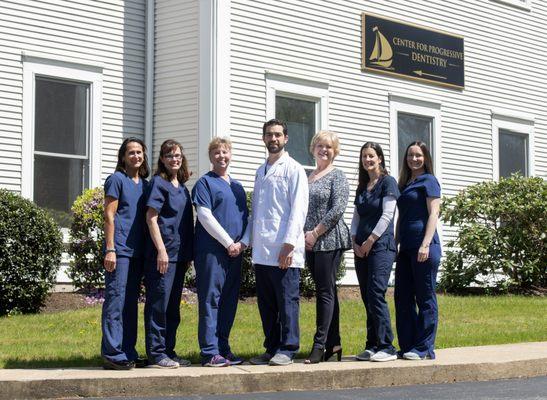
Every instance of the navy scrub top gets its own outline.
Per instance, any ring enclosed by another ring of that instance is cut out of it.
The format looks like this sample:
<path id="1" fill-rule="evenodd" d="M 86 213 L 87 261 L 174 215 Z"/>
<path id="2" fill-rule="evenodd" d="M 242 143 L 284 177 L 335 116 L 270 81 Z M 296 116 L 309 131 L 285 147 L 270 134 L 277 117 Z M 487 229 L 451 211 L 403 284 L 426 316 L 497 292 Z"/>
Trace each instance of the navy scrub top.
<path id="1" fill-rule="evenodd" d="M 376 184 L 370 192 L 366 189 L 357 195 L 354 203 L 357 211 L 360 217 L 355 239 L 356 244 L 360 245 L 371 235 L 383 212 L 383 197 L 391 196 L 397 199 L 400 195 L 396 180 L 391 176 L 385 174 Z M 377 240 L 374 244 L 374 249 L 376 250 L 388 248 L 392 250 L 396 249 L 394 237 L 393 219 L 389 226 Z"/>
<path id="2" fill-rule="evenodd" d="M 192 201 L 197 206 L 202 206 L 211 210 L 214 217 L 225 230 L 234 242 L 238 242 L 242 237 L 247 226 L 248 212 L 246 200 L 246 195 L 242 185 L 238 181 L 231 179 L 229 183 L 212 171 L 210 171 L 199 179 L 196 183 L 192 191 Z M 201 251 L 212 252 L 218 251 L 225 253 L 224 247 L 206 231 L 198 219 L 195 232 L 196 237 L 195 244 L 196 254 Z"/>
<path id="3" fill-rule="evenodd" d="M 169 262 L 187 262 L 192 260 L 193 256 L 193 213 L 190 199 L 190 195 L 185 185 L 180 182 L 177 188 L 170 182 L 158 175 L 155 175 L 150 182 L 150 192 L 145 206 L 152 208 L 158 212 L 158 226 L 169 258 Z M 146 254 L 147 258 L 154 259 L 157 257 L 157 251 L 150 237 L 148 237 L 147 243 Z"/>
<path id="4" fill-rule="evenodd" d="M 140 177 L 138 184 L 130 177 L 121 171 L 117 171 L 106 179 L 104 186 L 105 196 L 118 200 L 118 205 L 114 220 L 115 229 L 114 234 L 114 242 L 117 256 L 134 257 L 140 257 L 143 255 L 145 231 L 145 194 L 149 183 Z"/>
<path id="5" fill-rule="evenodd" d="M 440 198 L 441 194 L 441 188 L 435 176 L 428 174 L 422 174 L 403 188 L 397 203 L 399 212 L 399 228 L 398 237 L 401 250 L 412 249 L 417 249 L 420 247 L 425 234 L 426 227 L 429 214 L 427 207 L 427 197 Z M 436 230 L 430 244 L 441 244 Z"/>

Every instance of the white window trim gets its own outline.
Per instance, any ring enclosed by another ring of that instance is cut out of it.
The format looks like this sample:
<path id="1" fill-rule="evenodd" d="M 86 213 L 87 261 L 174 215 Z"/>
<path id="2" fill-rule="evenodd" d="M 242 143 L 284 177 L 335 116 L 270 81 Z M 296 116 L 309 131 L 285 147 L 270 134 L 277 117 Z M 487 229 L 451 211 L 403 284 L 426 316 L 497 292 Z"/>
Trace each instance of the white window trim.
<path id="1" fill-rule="evenodd" d="M 501 110 L 491 109 L 492 121 L 492 150 L 493 180 L 497 181 L 500 177 L 499 172 L 499 129 L 506 130 L 527 136 L 528 152 L 528 176 L 535 176 L 534 159 L 534 117 L 530 115 Z"/>
<path id="2" fill-rule="evenodd" d="M 303 78 L 299 76 L 289 76 L 269 71 L 265 71 L 266 81 L 266 121 L 275 118 L 276 112 L 276 95 L 284 95 L 291 98 L 313 101 L 317 104 L 317 109 L 315 125 L 316 125 L 316 131 L 328 129 L 329 91 L 329 84 L 326 82 L 315 81 Z M 315 166 L 304 165 L 305 168 L 315 168 Z M 290 131 L 289 133 L 289 141 L 290 139 Z"/>
<path id="3" fill-rule="evenodd" d="M 510 5 L 523 10 L 530 11 L 531 9 L 531 0 L 523 0 L 525 1 L 517 0 L 493 0 L 493 1 Z"/>
<path id="4" fill-rule="evenodd" d="M 23 110 L 22 161 L 22 188 L 21 193 L 25 198 L 33 199 L 34 187 L 34 135 L 35 113 L 35 84 L 37 76 L 66 80 L 89 84 L 90 88 L 89 99 L 89 162 L 90 166 L 88 187 L 95 187 L 101 185 L 101 138 L 102 116 L 102 66 L 77 62 L 58 59 L 52 59 L 26 55 L 22 53 L 23 69 Z"/>
<path id="5" fill-rule="evenodd" d="M 442 183 L 442 169 L 441 156 L 442 152 L 441 133 L 441 103 L 429 100 L 389 93 L 390 114 L 390 158 L 388 166 L 392 176 L 397 178 L 399 174 L 401 160 L 398 159 L 398 113 L 402 113 L 413 114 L 422 116 L 432 118 L 433 122 L 432 148 L 434 169 L 435 175 L 441 185 Z"/>

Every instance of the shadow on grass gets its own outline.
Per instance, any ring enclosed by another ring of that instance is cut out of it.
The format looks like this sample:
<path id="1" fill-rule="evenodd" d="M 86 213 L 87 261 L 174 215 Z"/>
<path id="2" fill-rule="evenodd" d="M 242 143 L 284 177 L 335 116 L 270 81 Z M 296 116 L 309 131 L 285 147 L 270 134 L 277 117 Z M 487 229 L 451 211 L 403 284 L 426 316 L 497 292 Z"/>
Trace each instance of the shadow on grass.
<path id="1" fill-rule="evenodd" d="M 20 369 L 43 368 L 63 368 L 86 367 L 102 367 L 102 361 L 100 355 L 92 357 L 84 357 L 78 356 L 63 358 L 45 358 L 34 360 L 25 360 L 10 358 L 5 359 L 3 368 L 8 369 Z"/>

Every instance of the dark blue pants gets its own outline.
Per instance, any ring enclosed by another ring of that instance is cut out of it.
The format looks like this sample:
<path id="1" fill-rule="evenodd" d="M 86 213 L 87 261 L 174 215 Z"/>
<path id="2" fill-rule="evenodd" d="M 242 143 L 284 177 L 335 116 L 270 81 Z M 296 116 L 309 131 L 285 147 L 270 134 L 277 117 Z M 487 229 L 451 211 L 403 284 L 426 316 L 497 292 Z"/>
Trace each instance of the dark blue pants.
<path id="1" fill-rule="evenodd" d="M 385 299 L 385 296 L 392 267 L 396 255 L 395 251 L 388 248 L 382 248 L 377 250 L 373 248 L 367 257 L 362 258 L 355 256 L 355 268 L 360 287 L 361 296 L 365 306 L 367 318 L 367 337 L 365 348 L 376 351 L 384 351 L 395 354 L 395 349 L 393 345 L 393 333 L 391 327 L 390 315 L 388 305 Z"/>
<path id="2" fill-rule="evenodd" d="M 242 259 L 241 255 L 235 258 L 229 257 L 225 249 L 219 247 L 219 251 L 211 252 L 197 252 L 194 263 L 196 272 L 196 279 L 199 308 L 199 314 L 198 337 L 202 358 L 206 363 L 215 355 L 220 354 L 224 355 L 231 351 L 229 343 L 229 336 L 236 314 L 241 276 L 241 265 Z"/>
<path id="3" fill-rule="evenodd" d="M 313 347 L 320 349 L 331 348 L 341 344 L 339 328 L 339 306 L 336 283 L 336 276 L 343 251 L 339 249 L 334 251 L 306 252 L 306 263 L 309 269 L 316 288 L 316 330 Z"/>
<path id="4" fill-rule="evenodd" d="M 146 349 L 149 362 L 156 363 L 165 358 L 177 356 L 175 350 L 177 329 L 180 323 L 180 306 L 185 273 L 188 267 L 188 262 L 170 262 L 167 272 L 163 275 L 158 272 L 156 260 L 147 260 L 145 264 L 145 278 L 146 296 L 145 311 Z"/>
<path id="5" fill-rule="evenodd" d="M 105 271 L 105 299 L 102 310 L 102 334 L 101 353 L 103 357 L 115 362 L 130 361 L 135 361 L 139 357 L 135 348 L 137 337 L 138 300 L 143 274 L 143 260 L 139 258 L 133 258 L 118 256 L 116 262 L 116 269 L 112 272 Z"/>
<path id="6" fill-rule="evenodd" d="M 299 348 L 299 291 L 300 269 L 296 268 L 281 269 L 276 266 L 257 265 L 255 267 L 256 279 L 257 301 L 265 337 L 264 346 L 268 354 L 273 355 L 277 353 L 285 354 L 292 359 Z"/>
<path id="7" fill-rule="evenodd" d="M 438 321 L 438 308 L 435 290 L 436 286 L 436 280 L 441 254 L 440 245 L 431 245 L 428 259 L 420 264 L 417 260 L 417 249 L 399 251 L 397 259 L 395 278 L 395 292 L 396 324 L 399 344 L 402 352 L 414 351 L 422 357 L 427 356 L 435 359 L 434 344 Z"/>

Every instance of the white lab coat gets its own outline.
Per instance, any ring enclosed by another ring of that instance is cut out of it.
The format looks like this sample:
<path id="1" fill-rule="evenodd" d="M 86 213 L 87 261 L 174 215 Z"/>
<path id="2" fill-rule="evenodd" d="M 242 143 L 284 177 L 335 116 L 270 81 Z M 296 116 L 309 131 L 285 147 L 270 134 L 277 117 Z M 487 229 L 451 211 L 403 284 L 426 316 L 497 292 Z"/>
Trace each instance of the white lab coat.
<path id="1" fill-rule="evenodd" d="M 293 260 L 290 268 L 303 268 L 305 253 L 304 227 L 308 206 L 308 185 L 307 178 L 304 168 L 286 153 L 272 165 L 267 165 L 267 161 L 259 167 L 256 174 L 252 202 L 252 213 L 250 221 L 252 225 L 252 263 L 256 264 L 278 266 L 279 253 L 284 243 L 288 243 L 294 246 Z"/>

